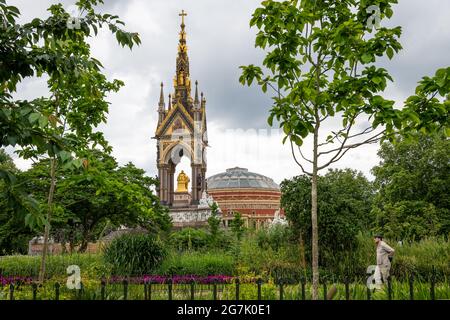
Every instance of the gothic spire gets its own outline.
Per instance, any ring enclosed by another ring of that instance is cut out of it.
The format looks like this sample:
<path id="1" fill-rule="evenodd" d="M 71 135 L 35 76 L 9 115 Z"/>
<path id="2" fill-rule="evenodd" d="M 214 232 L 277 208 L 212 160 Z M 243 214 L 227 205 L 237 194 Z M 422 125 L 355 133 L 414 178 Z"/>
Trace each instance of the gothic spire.
<path id="1" fill-rule="evenodd" d="M 195 84 L 195 95 L 194 104 L 195 106 L 199 106 L 200 100 L 199 102 L 198 91 L 198 81 L 196 81 Z"/>
<path id="2" fill-rule="evenodd" d="M 160 109 L 164 109 L 165 105 L 164 97 L 163 88 L 163 82 L 161 82 L 160 96 L 159 105 Z"/>
<path id="3" fill-rule="evenodd" d="M 174 80 L 175 94 L 175 98 L 181 101 L 184 106 L 188 108 L 188 102 L 191 95 L 191 85 L 189 69 L 189 59 L 187 53 L 186 36 L 185 27 L 185 23 L 184 19 L 187 15 L 184 10 L 178 15 L 182 17 L 181 25 L 181 30 L 179 34 L 179 38 L 178 53 L 176 61 L 176 74 Z"/>

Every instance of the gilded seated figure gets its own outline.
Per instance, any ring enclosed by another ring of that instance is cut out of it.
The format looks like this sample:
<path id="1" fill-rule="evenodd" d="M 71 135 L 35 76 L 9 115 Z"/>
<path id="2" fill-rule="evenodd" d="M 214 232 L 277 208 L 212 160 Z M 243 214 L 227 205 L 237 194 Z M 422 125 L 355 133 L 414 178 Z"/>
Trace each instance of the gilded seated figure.
<path id="1" fill-rule="evenodd" d="M 180 174 L 178 175 L 177 180 L 177 187 L 176 192 L 188 192 L 188 186 L 190 181 L 189 177 L 185 174 L 183 170 L 182 170 Z"/>

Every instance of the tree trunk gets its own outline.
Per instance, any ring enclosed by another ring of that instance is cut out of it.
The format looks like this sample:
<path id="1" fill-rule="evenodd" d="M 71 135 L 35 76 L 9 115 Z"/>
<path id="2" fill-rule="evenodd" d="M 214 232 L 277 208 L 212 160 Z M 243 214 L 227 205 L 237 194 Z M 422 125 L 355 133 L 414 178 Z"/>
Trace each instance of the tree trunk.
<path id="1" fill-rule="evenodd" d="M 299 244 L 300 248 L 300 259 L 301 265 L 304 270 L 307 268 L 306 262 L 305 251 L 305 246 L 303 236 L 301 232 L 300 234 Z"/>
<path id="2" fill-rule="evenodd" d="M 50 223 L 52 215 L 53 207 L 53 199 L 56 181 L 55 174 L 56 176 L 56 159 L 51 157 L 50 162 L 50 173 L 51 181 L 48 198 L 48 207 L 47 216 L 44 234 L 44 241 L 42 255 L 40 270 L 39 275 L 39 283 L 43 283 L 45 278 L 46 264 L 46 258 L 48 251 L 48 247 L 50 228 Z"/>
<path id="3" fill-rule="evenodd" d="M 319 288 L 319 267 L 318 263 L 319 259 L 318 231 L 318 218 L 317 191 L 318 169 L 318 134 L 319 122 L 316 122 L 315 130 L 314 134 L 313 159 L 312 186 L 311 184 L 311 212 L 312 234 L 312 262 L 313 284 L 312 296 L 313 300 L 317 300 L 319 296 L 318 292 Z"/>

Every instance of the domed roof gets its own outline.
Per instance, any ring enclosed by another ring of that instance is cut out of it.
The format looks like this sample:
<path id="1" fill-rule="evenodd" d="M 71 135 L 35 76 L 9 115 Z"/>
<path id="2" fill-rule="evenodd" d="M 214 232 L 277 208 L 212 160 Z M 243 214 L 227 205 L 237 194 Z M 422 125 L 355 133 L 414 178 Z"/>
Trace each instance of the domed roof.
<path id="1" fill-rule="evenodd" d="M 256 173 L 250 172 L 245 168 L 234 167 L 226 170 L 226 172 L 217 174 L 212 176 L 207 179 L 208 186 L 208 190 L 221 189 L 231 189 L 250 188 L 275 190 L 279 190 L 279 186 L 270 178 Z"/>

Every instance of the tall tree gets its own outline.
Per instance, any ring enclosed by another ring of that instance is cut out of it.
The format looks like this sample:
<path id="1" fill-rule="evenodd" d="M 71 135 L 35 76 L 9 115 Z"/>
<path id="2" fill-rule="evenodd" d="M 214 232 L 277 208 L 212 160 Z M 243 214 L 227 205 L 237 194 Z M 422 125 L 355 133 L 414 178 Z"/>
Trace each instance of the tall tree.
<path id="1" fill-rule="evenodd" d="M 44 20 L 35 17 L 30 23 L 20 24 L 16 21 L 21 12 L 15 7 L 7 5 L 5 0 L 0 0 L 1 67 L 0 78 L 1 89 L 0 98 L 0 118 L 2 125 L 0 129 L 0 146 L 16 146 L 23 149 L 18 153 L 25 158 L 47 157 L 50 162 L 50 186 L 48 191 L 44 237 L 44 246 L 39 280 L 43 282 L 45 274 L 45 261 L 47 253 L 51 219 L 53 212 L 53 201 L 56 184 L 57 166 L 76 167 L 86 166 L 87 162 L 80 159 L 72 159 L 91 146 L 100 145 L 107 149 L 107 144 L 101 133 L 94 130 L 100 123 L 105 122 L 108 109 L 107 94 L 118 90 L 124 84 L 118 80 L 108 81 L 101 72 L 102 64 L 91 56 L 88 38 L 96 34 L 100 28 L 107 26 L 116 37 L 120 45 L 131 48 L 140 42 L 138 34 L 123 31 L 120 26 L 124 24 L 118 17 L 108 14 L 98 14 L 95 10 L 95 6 L 102 4 L 103 0 L 79 0 L 76 4 L 81 12 L 85 13 L 84 18 L 76 21 L 66 12 L 61 4 L 53 5 L 48 9 L 50 16 Z M 18 101 L 13 99 L 11 93 L 15 91 L 18 83 L 27 77 L 48 75 L 48 88 L 51 96 L 28 101 Z"/>
<path id="2" fill-rule="evenodd" d="M 450 236 L 450 142 L 443 133 L 433 135 L 419 134 L 417 139 L 403 139 L 395 144 L 383 143 L 378 154 L 381 160 L 380 164 L 372 169 L 376 178 L 375 182 L 378 192 L 374 202 L 373 213 L 377 218 L 376 226 L 378 230 L 383 232 L 389 238 L 401 240 L 419 240 L 425 237 L 435 235 Z"/>
<path id="3" fill-rule="evenodd" d="M 330 170 L 324 175 L 318 177 L 318 226 L 321 231 L 319 243 L 323 253 L 320 260 L 323 265 L 331 266 L 336 263 L 335 256 L 356 249 L 356 238 L 359 233 L 370 229 L 375 219 L 370 214 L 373 198 L 375 194 L 373 184 L 360 172 L 347 169 L 345 170 Z M 310 212 L 311 202 L 311 178 L 306 175 L 301 175 L 288 180 L 284 180 L 281 184 L 281 203 L 294 234 L 305 243 L 307 256 L 311 256 L 311 216 Z"/>
<path id="4" fill-rule="evenodd" d="M 393 15 L 392 5 L 397 0 L 345 0 L 341 1 L 325 0 L 297 0 L 281 1 L 268 0 L 262 2 L 262 7 L 256 9 L 250 22 L 251 26 L 259 28 L 254 45 L 266 51 L 266 56 L 262 63 L 265 69 L 254 65 L 242 66 L 241 83 L 251 85 L 255 80 L 265 93 L 268 87 L 274 90 L 273 103 L 268 122 L 271 127 L 275 117 L 286 136 L 283 141 L 289 140 L 294 158 L 303 173 L 311 177 L 312 264 L 313 276 L 313 298 L 318 300 L 319 276 L 319 264 L 318 197 L 318 176 L 320 172 L 341 159 L 348 151 L 365 144 L 376 143 L 383 139 L 393 139 L 396 132 L 407 134 L 411 131 L 422 130 L 426 132 L 436 130 L 443 123 L 449 127 L 447 94 L 450 90 L 450 68 L 439 70 L 434 78 L 424 78 L 413 97 L 407 100 L 403 109 L 394 109 L 394 101 L 387 100 L 378 94 L 386 88 L 387 81 L 392 79 L 386 70 L 375 65 L 378 58 L 386 55 L 390 58 L 402 48 L 398 40 L 401 33 L 401 27 L 389 28 L 379 26 L 382 20 L 389 18 Z M 309 155 L 301 147 L 306 137 L 312 137 L 312 146 Z"/>

